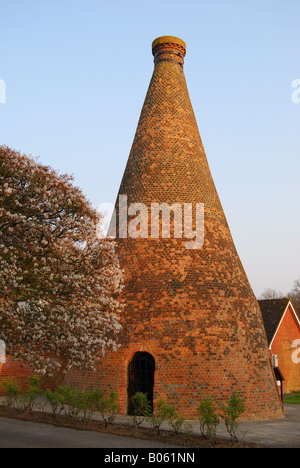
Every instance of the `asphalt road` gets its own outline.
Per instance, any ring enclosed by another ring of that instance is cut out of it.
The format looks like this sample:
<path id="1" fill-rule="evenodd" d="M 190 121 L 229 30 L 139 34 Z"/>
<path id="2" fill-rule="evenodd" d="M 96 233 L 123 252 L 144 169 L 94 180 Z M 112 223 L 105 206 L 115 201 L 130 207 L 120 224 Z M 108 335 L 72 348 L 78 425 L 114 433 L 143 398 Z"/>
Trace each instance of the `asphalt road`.
<path id="1" fill-rule="evenodd" d="M 103 433 L 88 431 L 78 431 L 73 429 L 57 427 L 51 425 L 38 423 L 33 423 L 16 419 L 0 418 L 0 448 L 169 448 L 174 446 L 150 441 L 124 437 Z"/>

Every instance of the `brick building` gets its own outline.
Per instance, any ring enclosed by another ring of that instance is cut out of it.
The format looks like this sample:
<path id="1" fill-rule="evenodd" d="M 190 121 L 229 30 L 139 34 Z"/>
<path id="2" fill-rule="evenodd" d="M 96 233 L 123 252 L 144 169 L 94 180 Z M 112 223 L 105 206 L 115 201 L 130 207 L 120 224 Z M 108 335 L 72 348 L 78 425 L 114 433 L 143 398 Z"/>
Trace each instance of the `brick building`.
<path id="1" fill-rule="evenodd" d="M 6 353 L 6 346 L 4 341 L 0 339 L 0 394 L 1 392 L 1 382 L 6 379 L 13 377 L 18 379 L 22 385 L 26 386 L 25 385 L 28 378 L 33 373 L 29 366 L 23 362 L 15 360 L 11 356 Z"/>
<path id="2" fill-rule="evenodd" d="M 268 341 L 269 348 L 270 352 L 273 357 L 273 366 L 278 369 L 283 378 L 283 392 L 287 393 L 300 390 L 300 321 L 296 313 L 291 300 L 288 298 L 281 298 L 283 299 L 261 300 L 259 302 L 261 310 Z"/>
<path id="3" fill-rule="evenodd" d="M 116 202 L 116 248 L 125 276 L 125 288 L 122 294 L 122 300 L 125 306 L 121 319 L 123 328 L 120 338 L 120 347 L 117 352 L 107 354 L 97 372 L 92 374 L 73 373 L 68 375 L 66 383 L 88 387 L 96 384 L 106 390 L 113 389 L 119 393 L 122 413 L 131 412 L 130 398 L 137 391 L 147 392 L 154 405 L 157 398 L 164 397 L 180 411 L 185 418 L 197 418 L 196 409 L 204 396 L 211 396 L 221 403 L 227 403 L 232 391 L 239 392 L 247 404 L 246 418 L 269 418 L 282 416 L 282 408 L 271 363 L 261 312 L 238 255 L 212 178 L 190 100 L 183 69 L 186 46 L 183 40 L 165 35 L 153 41 L 154 70 L 144 103 L 131 150 Z M 199 242 L 199 248 L 186 248 L 191 236 L 185 231 L 181 238 L 175 233 L 175 208 L 170 219 L 173 223 L 169 237 L 161 232 L 157 239 L 151 228 L 153 204 L 179 205 L 183 210 L 185 204 L 193 207 L 193 232 L 198 232 L 195 207 L 204 205 L 204 243 Z M 126 207 L 120 205 L 120 196 L 126 197 Z"/>

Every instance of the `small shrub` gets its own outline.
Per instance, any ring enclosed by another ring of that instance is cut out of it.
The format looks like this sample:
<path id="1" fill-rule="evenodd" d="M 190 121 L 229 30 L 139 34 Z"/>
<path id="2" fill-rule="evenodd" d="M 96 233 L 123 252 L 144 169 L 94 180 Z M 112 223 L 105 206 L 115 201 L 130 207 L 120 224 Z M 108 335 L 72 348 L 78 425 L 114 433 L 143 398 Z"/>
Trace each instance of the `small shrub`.
<path id="1" fill-rule="evenodd" d="M 15 406 L 17 401 L 19 398 L 22 391 L 20 383 L 17 379 L 13 378 L 8 378 L 2 381 L 1 389 L 4 391 L 5 400 L 4 405 L 5 403 L 5 406 L 11 407 Z"/>
<path id="2" fill-rule="evenodd" d="M 46 389 L 43 393 L 43 395 L 46 401 L 46 405 L 48 403 L 50 406 L 53 414 L 53 418 L 55 419 L 58 412 L 61 407 L 61 397 L 57 391 L 56 390 Z"/>
<path id="3" fill-rule="evenodd" d="M 94 392 L 84 391 L 82 391 L 79 396 L 78 405 L 79 409 L 82 414 L 82 421 L 83 425 L 87 425 L 91 420 L 93 415 L 95 412 L 94 396 Z"/>
<path id="4" fill-rule="evenodd" d="M 138 392 L 132 397 L 132 402 L 134 410 L 133 423 L 136 428 L 140 426 L 145 419 L 147 417 L 151 414 L 152 408 L 151 409 L 151 404 L 146 393 Z"/>
<path id="5" fill-rule="evenodd" d="M 23 391 L 21 395 L 22 397 L 21 399 L 23 403 L 23 407 L 22 409 L 28 410 L 32 412 L 38 396 L 42 394 L 41 385 L 41 377 L 37 375 L 33 375 L 29 377 L 26 390 Z"/>
<path id="6" fill-rule="evenodd" d="M 66 416 L 68 416 L 68 412 L 69 410 L 68 406 L 69 402 L 69 390 L 72 390 L 68 387 L 60 386 L 58 386 L 55 391 L 55 397 L 59 403 L 60 406 L 59 413 L 63 413 Z"/>
<path id="7" fill-rule="evenodd" d="M 192 425 L 188 423 L 186 423 L 183 417 L 176 411 L 174 407 L 170 406 L 172 407 L 169 407 L 169 413 L 167 416 L 167 420 L 171 429 L 175 432 L 175 434 L 180 436 L 181 437 L 182 435 L 186 436 L 190 436 L 192 432 Z"/>
<path id="8" fill-rule="evenodd" d="M 217 428 L 220 422 L 220 416 L 217 414 L 215 404 L 211 398 L 207 397 L 201 401 L 200 405 L 197 410 L 199 415 L 200 427 L 200 431 L 202 436 L 209 440 L 213 440 L 216 436 Z"/>
<path id="9" fill-rule="evenodd" d="M 170 418 L 175 412 L 175 408 L 172 406 L 168 405 L 165 399 L 159 399 L 156 404 L 153 413 L 146 418 L 146 419 L 150 424 L 152 428 L 156 431 L 158 435 L 160 434 L 160 430 L 162 423 Z"/>
<path id="10" fill-rule="evenodd" d="M 59 386 L 56 391 L 57 394 L 60 401 L 61 407 L 61 411 L 64 412 L 65 416 L 69 418 L 76 418 L 80 411 L 80 392 L 78 389 L 66 386 Z"/>
<path id="11" fill-rule="evenodd" d="M 237 434 L 237 429 L 239 425 L 238 418 L 245 412 L 246 408 L 243 399 L 235 392 L 233 392 L 230 397 L 229 402 L 227 406 L 223 405 L 222 409 L 223 411 L 222 419 L 224 420 L 226 428 L 231 437 L 232 440 L 236 442 L 238 441 Z"/>
<path id="12" fill-rule="evenodd" d="M 95 411 L 99 411 L 100 405 L 101 407 L 101 402 L 104 398 L 105 397 L 105 393 L 103 390 L 99 389 L 94 389 L 90 394 L 90 401 L 92 406 Z"/>
<path id="13" fill-rule="evenodd" d="M 120 408 L 118 402 L 118 394 L 113 389 L 107 397 L 105 397 L 105 393 L 100 390 L 98 392 L 98 396 L 97 401 L 94 394 L 95 411 L 100 413 L 106 427 L 108 426 L 108 422 L 112 424 L 115 421 L 116 415 Z"/>
<path id="14" fill-rule="evenodd" d="M 87 391 L 80 391 L 80 390 L 65 386 L 60 386 L 55 390 L 48 389 L 43 392 L 46 401 L 51 407 L 54 418 L 60 413 L 63 412 L 66 417 L 73 418 L 79 418 L 79 414 L 81 413 L 80 417 L 85 426 L 91 419 L 97 408 L 97 401 L 103 397 L 103 392 L 95 391 L 91 392 Z"/>
<path id="15" fill-rule="evenodd" d="M 6 398 L 5 405 L 17 408 L 19 411 L 28 410 L 32 412 L 33 408 L 36 403 L 37 397 L 42 393 L 41 388 L 41 379 L 38 375 L 33 375 L 29 377 L 25 390 L 22 389 L 20 383 L 17 379 L 13 378 L 9 378 L 3 381 L 2 386 L 4 390 Z"/>

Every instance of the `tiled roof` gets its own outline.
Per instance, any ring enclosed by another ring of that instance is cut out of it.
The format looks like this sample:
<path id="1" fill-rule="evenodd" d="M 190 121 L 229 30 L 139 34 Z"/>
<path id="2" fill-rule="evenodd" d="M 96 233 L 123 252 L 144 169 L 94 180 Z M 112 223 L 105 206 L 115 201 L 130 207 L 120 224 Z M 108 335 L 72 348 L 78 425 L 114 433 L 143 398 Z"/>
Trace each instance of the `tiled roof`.
<path id="1" fill-rule="evenodd" d="M 282 298 L 280 299 L 276 299 L 260 300 L 258 301 L 262 314 L 264 324 L 268 340 L 268 344 L 270 344 L 273 338 L 282 317 L 291 298 Z"/>

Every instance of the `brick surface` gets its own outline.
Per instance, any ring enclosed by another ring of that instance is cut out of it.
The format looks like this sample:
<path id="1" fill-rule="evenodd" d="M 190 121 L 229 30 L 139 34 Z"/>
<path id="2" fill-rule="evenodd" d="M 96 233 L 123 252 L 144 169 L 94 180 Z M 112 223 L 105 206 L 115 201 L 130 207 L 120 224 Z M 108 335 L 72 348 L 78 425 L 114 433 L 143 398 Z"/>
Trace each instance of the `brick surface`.
<path id="1" fill-rule="evenodd" d="M 300 391 L 300 362 L 293 362 L 293 354 L 298 349 L 292 347 L 293 340 L 300 340 L 300 331 L 299 326 L 292 311 L 291 306 L 289 306 L 283 318 L 279 328 L 275 336 L 270 349 L 271 354 L 278 355 L 279 359 L 279 368 L 284 378 L 283 387 L 284 392 Z"/>
<path id="2" fill-rule="evenodd" d="M 128 204 L 142 202 L 150 209 L 152 203 L 204 203 L 205 215 L 205 238 L 203 248 L 196 250 L 186 250 L 186 239 L 152 239 L 150 230 L 147 238 L 117 239 L 117 251 L 125 276 L 125 289 L 122 295 L 125 308 L 121 318 L 123 327 L 120 339 L 120 349 L 115 353 L 107 354 L 97 372 L 93 374 L 69 374 L 66 382 L 87 387 L 96 385 L 108 390 L 112 388 L 119 392 L 122 412 L 127 413 L 128 366 L 135 353 L 142 351 L 150 353 L 155 360 L 154 400 L 164 396 L 187 418 L 196 418 L 196 409 L 203 397 L 210 395 L 220 403 L 227 403 L 232 391 L 238 391 L 245 400 L 247 408 L 246 418 L 269 418 L 283 416 L 272 368 L 260 310 L 236 250 L 211 174 L 188 93 L 183 67 L 185 49 L 181 43 L 168 42 L 154 46 L 155 66 L 119 192 L 128 196 Z M 115 212 L 119 215 L 118 199 Z"/>
<path id="3" fill-rule="evenodd" d="M 24 388 L 29 377 L 33 373 L 29 366 L 24 363 L 25 362 L 14 360 L 11 355 L 7 355 L 5 363 L 0 364 L 0 395 L 1 393 L 1 384 L 5 379 L 13 377 L 17 379 L 21 384 Z"/>

